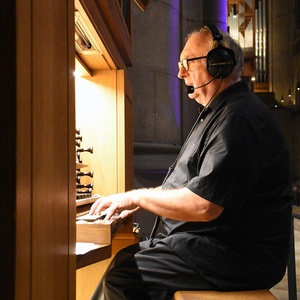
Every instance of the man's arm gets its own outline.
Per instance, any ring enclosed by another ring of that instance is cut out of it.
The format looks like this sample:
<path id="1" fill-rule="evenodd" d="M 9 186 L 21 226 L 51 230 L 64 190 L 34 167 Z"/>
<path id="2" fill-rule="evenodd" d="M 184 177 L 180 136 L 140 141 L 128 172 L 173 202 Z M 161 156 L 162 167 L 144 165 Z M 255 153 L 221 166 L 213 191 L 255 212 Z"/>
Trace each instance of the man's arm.
<path id="1" fill-rule="evenodd" d="M 116 213 L 119 213 L 128 216 L 129 211 L 135 211 L 139 209 L 144 209 L 164 217 L 184 221 L 199 221 L 208 222 L 218 217 L 222 213 L 223 208 L 195 194 L 187 188 L 174 189 L 170 190 L 156 189 L 140 189 L 99 199 L 92 205 L 90 213 L 93 214 L 99 214 L 103 211 L 105 211 L 108 219 Z"/>

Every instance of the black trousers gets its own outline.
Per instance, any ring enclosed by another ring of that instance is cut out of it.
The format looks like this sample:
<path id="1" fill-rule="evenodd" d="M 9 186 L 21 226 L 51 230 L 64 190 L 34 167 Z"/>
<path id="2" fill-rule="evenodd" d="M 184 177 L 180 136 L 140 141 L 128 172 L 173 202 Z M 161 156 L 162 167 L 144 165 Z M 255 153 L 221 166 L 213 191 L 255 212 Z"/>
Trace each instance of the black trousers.
<path id="1" fill-rule="evenodd" d="M 206 280 L 189 266 L 168 247 L 157 239 L 154 239 L 130 246 L 117 253 L 97 287 L 91 299 L 92 300 L 160 300 L 173 299 L 174 293 L 178 290 L 193 290 L 197 289 L 202 290 L 217 289 L 214 285 Z"/>

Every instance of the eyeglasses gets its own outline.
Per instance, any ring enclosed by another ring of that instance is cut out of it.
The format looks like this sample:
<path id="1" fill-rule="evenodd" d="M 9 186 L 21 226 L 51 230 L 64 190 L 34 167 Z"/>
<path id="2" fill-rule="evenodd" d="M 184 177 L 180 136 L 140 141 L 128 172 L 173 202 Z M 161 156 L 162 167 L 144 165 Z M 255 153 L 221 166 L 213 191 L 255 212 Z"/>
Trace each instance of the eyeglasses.
<path id="1" fill-rule="evenodd" d="M 188 59 L 184 59 L 184 60 L 178 62 L 178 67 L 180 71 L 181 67 L 184 67 L 185 71 L 188 71 L 189 70 L 188 63 L 190 61 L 192 61 L 200 59 L 207 58 L 207 56 L 202 56 L 193 58 Z"/>

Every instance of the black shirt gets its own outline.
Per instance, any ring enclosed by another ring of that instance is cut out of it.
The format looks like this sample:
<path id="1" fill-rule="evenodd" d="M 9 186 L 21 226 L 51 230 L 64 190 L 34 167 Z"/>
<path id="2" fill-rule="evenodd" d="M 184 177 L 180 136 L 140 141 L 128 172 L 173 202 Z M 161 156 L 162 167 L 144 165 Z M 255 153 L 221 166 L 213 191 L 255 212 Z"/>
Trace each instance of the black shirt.
<path id="1" fill-rule="evenodd" d="M 173 188 L 186 187 L 198 195 L 224 208 L 223 213 L 216 219 L 210 222 L 185 222 L 162 218 L 167 234 L 164 242 L 194 268 L 221 289 L 267 288 L 277 283 L 284 275 L 288 254 L 292 200 L 288 150 L 278 126 L 272 114 L 265 104 L 250 90 L 245 82 L 240 81 L 220 93 L 213 101 L 208 108 L 201 113 L 193 129 L 162 188 Z"/>

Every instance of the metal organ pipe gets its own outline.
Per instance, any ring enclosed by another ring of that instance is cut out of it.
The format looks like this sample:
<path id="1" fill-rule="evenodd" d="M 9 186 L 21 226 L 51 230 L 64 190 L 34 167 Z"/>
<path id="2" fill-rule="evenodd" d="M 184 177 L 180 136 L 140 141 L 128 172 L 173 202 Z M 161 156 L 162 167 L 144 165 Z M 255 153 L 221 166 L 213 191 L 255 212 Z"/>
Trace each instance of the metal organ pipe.
<path id="1" fill-rule="evenodd" d="M 256 77 L 258 82 L 267 82 L 268 78 L 267 61 L 267 48 L 266 15 L 266 0 L 261 0 L 263 1 L 258 1 L 258 7 L 255 12 L 256 24 L 255 48 L 256 62 Z"/>
<path id="2" fill-rule="evenodd" d="M 262 51 L 263 61 L 263 81 L 266 82 L 268 81 L 267 74 L 268 76 L 267 67 L 267 42 L 266 33 L 267 28 L 266 19 L 266 1 L 264 0 L 262 2 L 262 33 L 263 47 Z"/>

